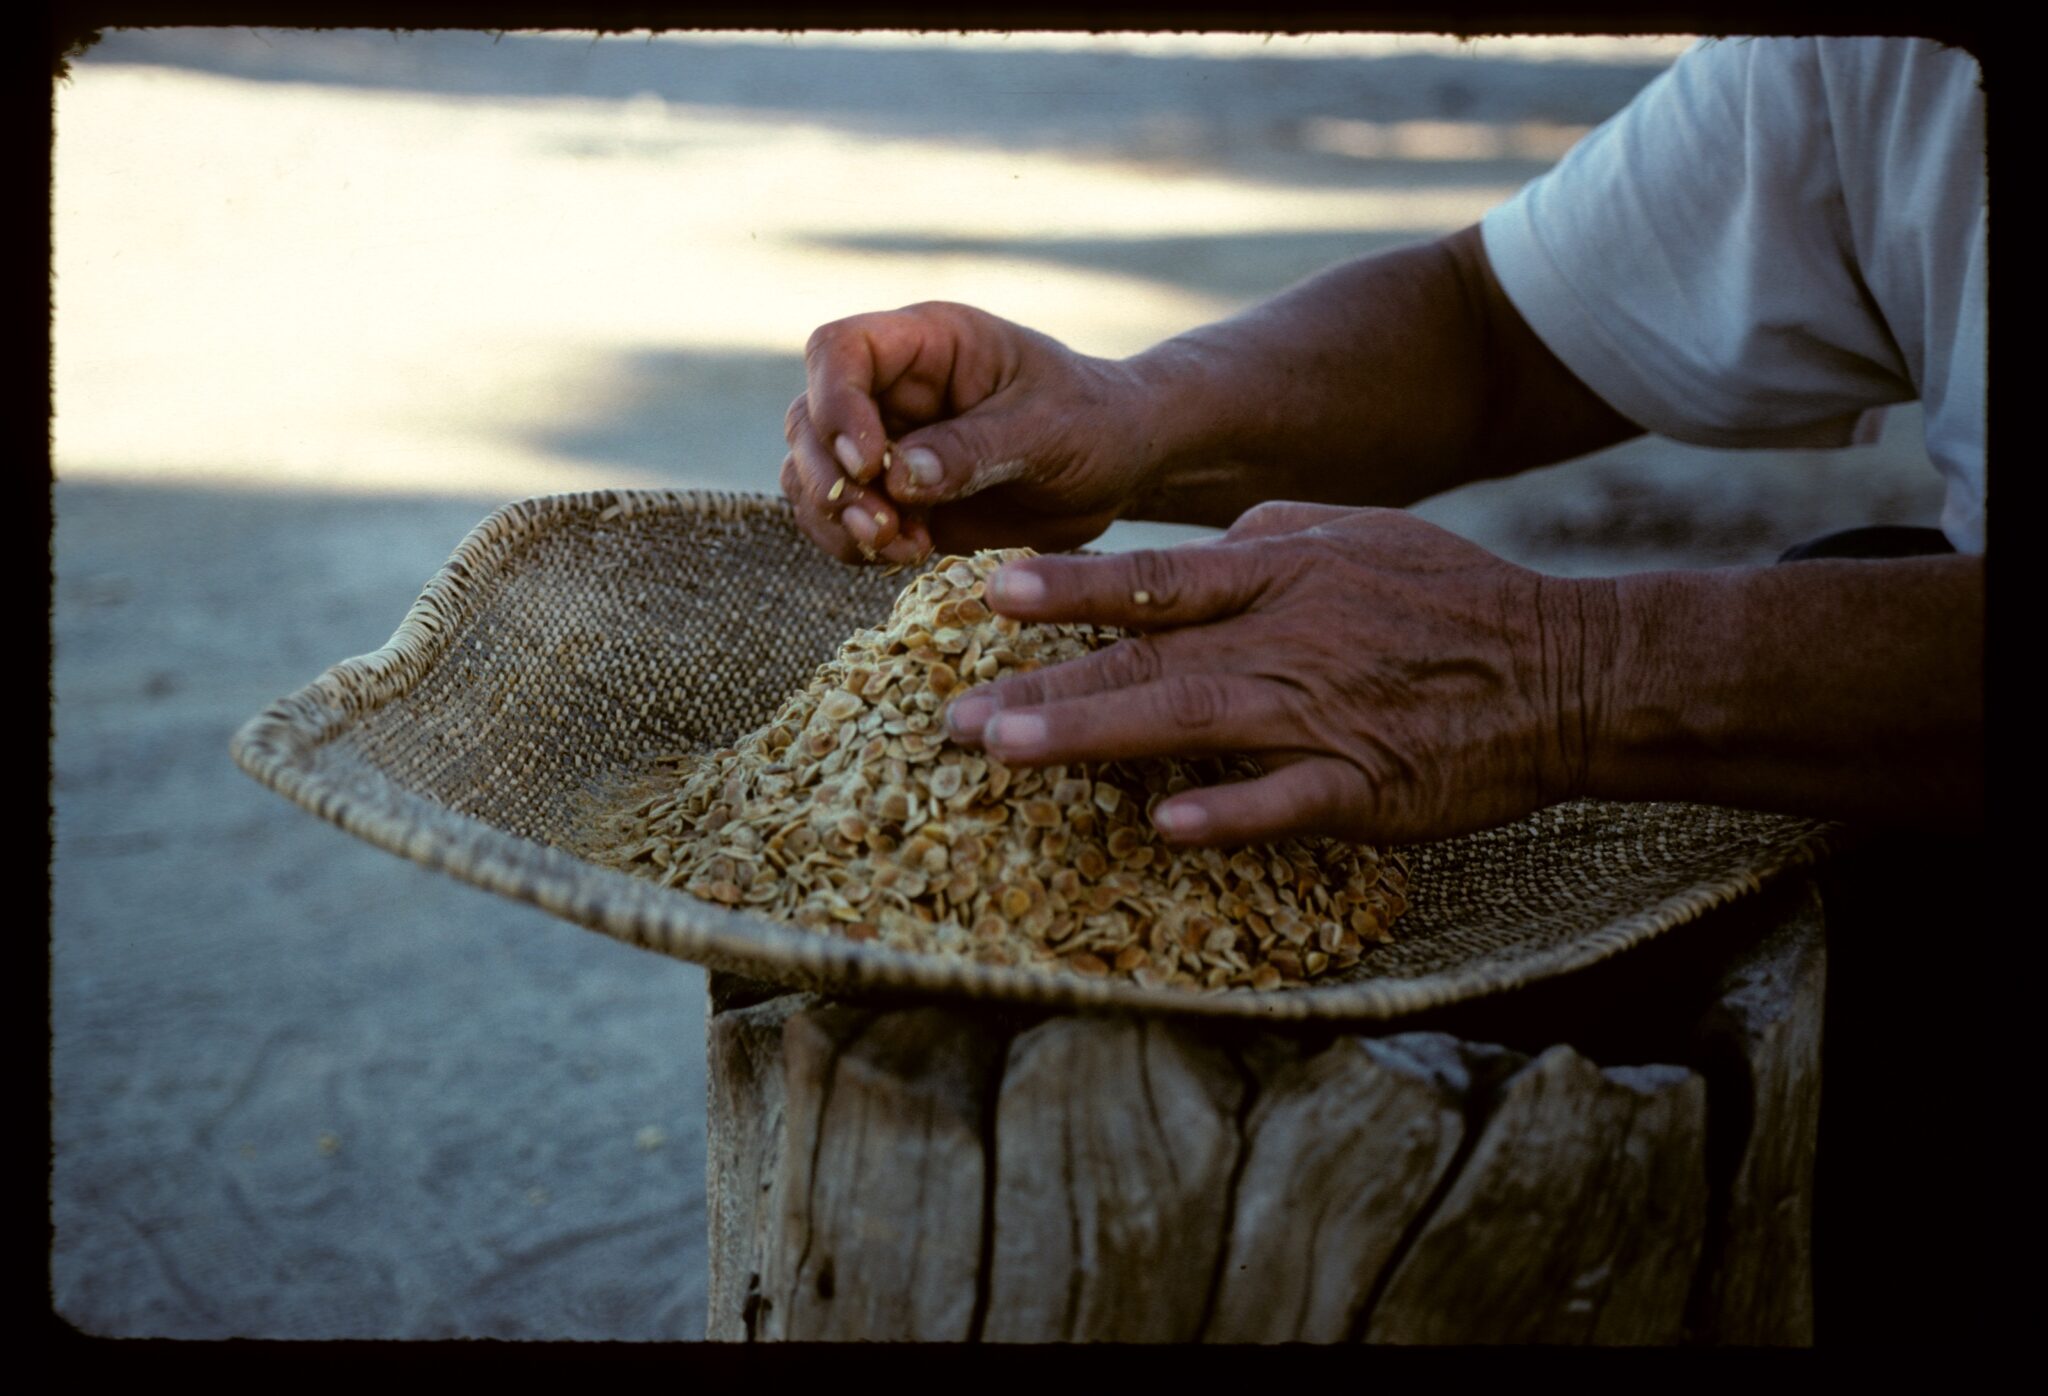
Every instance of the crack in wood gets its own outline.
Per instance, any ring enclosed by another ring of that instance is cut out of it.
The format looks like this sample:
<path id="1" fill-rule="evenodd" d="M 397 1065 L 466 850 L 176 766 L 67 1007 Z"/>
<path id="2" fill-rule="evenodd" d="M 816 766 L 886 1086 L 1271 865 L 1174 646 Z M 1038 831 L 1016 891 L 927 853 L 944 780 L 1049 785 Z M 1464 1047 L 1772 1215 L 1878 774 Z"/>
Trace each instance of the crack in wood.
<path id="1" fill-rule="evenodd" d="M 757 1341 L 757 1327 L 765 1297 L 760 1292 L 760 1274 L 758 1270 L 750 1273 L 746 1294 L 742 1306 L 742 1322 L 744 1329 L 744 1342 L 751 1343 Z"/>
<path id="2" fill-rule="evenodd" d="M 1669 1343 L 1680 1337 L 1686 1288 L 1697 1253 L 1704 1210 L 1704 1085 L 1694 1072 L 1675 1066 L 1600 1068 L 1562 1044 L 1542 1054 L 1505 1083 L 1471 1154 L 1376 1303 L 1364 1336 L 1374 1342 Z"/>
<path id="3" fill-rule="evenodd" d="M 1324 1027 L 1272 1030 L 1108 1016 L 1010 1015 L 892 1003 L 739 1006 L 735 991 L 713 1017 L 713 1337 L 963 1337 L 971 1341 L 1258 1341 L 1811 1342 L 1811 1134 L 1817 1094 L 1821 926 L 1811 887 L 1724 918 L 1723 957 L 1703 984 L 1670 968 L 1662 1007 L 1633 1003 L 1615 1021 L 1654 1026 L 1658 1043 L 1691 1037 L 1674 1066 L 1603 1066 L 1584 1048 L 1554 1044 L 1533 1055 L 1437 1032 L 1349 1035 Z M 1638 1032 L 1594 1025 L 1572 1037 L 1643 1046 Z"/>
<path id="4" fill-rule="evenodd" d="M 787 995 L 707 1016 L 707 1225 L 711 1275 L 706 1336 L 713 1340 L 745 1340 L 751 1323 L 757 1331 L 765 1310 L 761 1281 L 765 1237 L 772 1231 L 773 1187 L 787 1130 L 783 1115 L 782 1036 L 787 1019 L 812 999 L 807 995 Z"/>
<path id="5" fill-rule="evenodd" d="M 1725 967 L 1716 986 L 1713 1006 L 1698 1020 L 1692 1059 L 1707 1081 L 1709 1204 L 1701 1252 L 1686 1303 L 1686 1326 L 1693 1340 L 1756 1345 L 1810 1346 L 1814 1327 L 1812 1230 L 1826 980 L 1825 909 L 1813 885 L 1790 888 L 1775 899 L 1763 932 Z"/>
<path id="6" fill-rule="evenodd" d="M 1162 1123 L 1153 1087 L 1150 1057 L 1151 1028 L 1142 1022 L 1138 1025 L 1137 1042 L 1138 1069 L 1137 1075 L 1149 1121 L 1161 1147 L 1160 1151 L 1176 1189 L 1182 1184 L 1172 1139 Z"/>
<path id="7" fill-rule="evenodd" d="M 1240 1051 L 1226 1048 L 1224 1052 L 1243 1080 L 1243 1093 L 1235 1113 L 1236 1149 L 1226 1186 L 1216 1252 L 1202 1306 L 1191 1340 L 1204 1341 L 1209 1331 L 1224 1278 L 1225 1269 L 1231 1258 L 1231 1241 L 1235 1225 L 1238 1193 L 1249 1158 L 1248 1121 L 1260 1097 L 1260 1082 Z"/>
<path id="8" fill-rule="evenodd" d="M 974 1298 L 966 1341 L 974 1344 L 982 1341 L 989 1309 L 994 1262 L 996 1214 L 995 1209 L 998 1161 L 997 1114 L 1003 1083 L 1007 1075 L 1010 1048 L 1015 1038 L 1011 1034 L 1002 1034 L 1002 1051 L 996 1054 L 983 1096 L 981 1139 L 983 1158 L 983 1180 L 981 1224 L 977 1255 Z"/>
<path id="9" fill-rule="evenodd" d="M 1468 1074 L 1461 1098 L 1462 1131 L 1451 1157 L 1436 1180 L 1426 1201 L 1410 1216 L 1348 1324 L 1344 1341 L 1355 1344 L 1363 1342 L 1376 1312 L 1391 1283 L 1461 1177 L 1476 1148 L 1506 1082 L 1527 1065 L 1527 1058 L 1506 1049 L 1494 1048 L 1486 1060 L 1491 1069 L 1483 1073 L 1471 1071 L 1470 1052 L 1466 1053 Z"/>
<path id="10" fill-rule="evenodd" d="M 1071 1112 L 1061 1112 L 1062 1195 L 1066 1204 L 1071 1263 L 1067 1280 L 1065 1309 L 1059 1335 L 1063 1341 L 1073 1341 L 1078 1324 L 1084 1281 L 1089 1268 L 1085 1262 L 1084 1239 L 1081 1223 L 1081 1209 L 1076 1204 L 1076 1190 L 1073 1163 L 1076 1153 L 1073 1143 L 1073 1116 Z"/>
<path id="11" fill-rule="evenodd" d="M 1708 1192 L 1704 1230 L 1710 1244 L 1703 1244 L 1688 1292 L 1685 1321 L 1689 1340 L 1700 1341 L 1715 1325 L 1713 1288 L 1719 1268 L 1714 1240 L 1724 1235 L 1729 1225 L 1737 1174 L 1754 1130 L 1753 1078 L 1739 1048 L 1724 1036 L 1705 1036 L 1691 1063 L 1707 1083 L 1707 1127 L 1705 1161 Z"/>
<path id="12" fill-rule="evenodd" d="M 851 1036 L 842 1039 L 836 1036 L 827 1038 L 828 1055 L 820 1074 L 821 1088 L 816 1109 L 810 1159 L 806 1180 L 806 1197 L 804 1211 L 804 1236 L 795 1267 L 788 1278 L 791 1294 L 788 1323 L 796 1320 L 795 1294 L 809 1261 L 816 1237 L 815 1226 L 819 1163 L 827 1136 L 826 1124 L 837 1079 L 839 1064 L 845 1053 L 874 1020 L 870 1018 L 856 1024 Z M 820 1298 L 829 1300 L 833 1295 L 828 1284 L 821 1287 Z M 828 1259 L 824 1272 L 829 1275 L 830 1264 Z"/>

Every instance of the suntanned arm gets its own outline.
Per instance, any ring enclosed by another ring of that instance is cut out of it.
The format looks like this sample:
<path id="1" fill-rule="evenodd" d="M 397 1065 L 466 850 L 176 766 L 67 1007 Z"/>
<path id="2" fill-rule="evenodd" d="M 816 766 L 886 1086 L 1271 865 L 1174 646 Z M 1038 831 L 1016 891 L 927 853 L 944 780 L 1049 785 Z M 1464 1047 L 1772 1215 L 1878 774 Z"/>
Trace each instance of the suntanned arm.
<path id="1" fill-rule="evenodd" d="M 1595 734 L 1587 749 L 1586 793 L 1618 799 L 1682 799 L 1821 814 L 1898 826 L 1964 830 L 1982 825 L 1985 571 L 1981 556 L 1873 561 L 1815 560 L 1764 568 L 1632 575 L 1615 579 L 1618 619 L 1612 661 L 1586 685 L 1597 696 Z"/>
<path id="2" fill-rule="evenodd" d="M 1343 263 L 1231 319 L 1190 331 L 1125 360 L 1095 358 L 971 307 L 935 302 L 837 320 L 814 331 L 806 351 L 807 386 L 788 412 L 782 484 L 802 529 L 826 550 L 850 561 L 867 555 L 903 563 L 940 544 L 950 551 L 1023 544 L 1058 551 L 1092 540 L 1117 517 L 1224 525 L 1265 500 L 1401 506 L 1461 484 L 1571 457 L 1641 434 L 1558 362 L 1522 319 L 1493 276 L 1476 226 L 1439 240 Z"/>
<path id="3" fill-rule="evenodd" d="M 1147 632 L 1083 658 L 971 689 L 948 710 L 953 733 L 1016 765 L 1213 752 L 1276 753 L 1285 759 L 1258 779 L 1184 791 L 1158 804 L 1154 822 L 1173 841 L 1233 845 L 1307 831 L 1395 844 L 1457 835 L 1575 796 L 1716 803 L 1923 829 L 1967 830 L 1982 823 L 1983 561 L 1973 558 L 1809 562 L 1719 571 L 1568 580 L 1524 570 L 1404 511 L 1287 504 L 1252 510 L 1218 544 L 1091 556 L 1045 556 L 1009 563 L 991 580 L 991 605 L 1021 620 L 1107 624 Z"/>
<path id="4" fill-rule="evenodd" d="M 1566 368 L 1533 333 L 1499 286 L 1475 225 L 1438 241 L 1364 258 L 1332 268 L 1229 320 L 1175 337 L 1125 362 L 1146 389 L 1145 483 L 1127 517 L 1224 526 L 1255 503 L 1278 498 L 1351 505 L 1402 506 L 1465 483 L 1574 457 L 1642 434 Z"/>
<path id="5" fill-rule="evenodd" d="M 1167 837 L 1228 844 L 1312 828 L 1391 842 L 1438 837 L 1497 822 L 1569 795 L 1712 801 L 1925 827 L 1966 827 L 1982 819 L 1983 564 L 1978 558 L 1845 562 L 1601 579 L 1540 578 L 1399 510 L 1332 510 L 1319 505 L 1405 504 L 1456 485 L 1578 455 L 1638 434 L 1548 352 L 1505 298 L 1473 228 L 1439 242 L 1346 263 L 1243 314 L 1122 361 L 1092 359 L 972 308 L 932 303 L 822 326 L 807 352 L 808 389 L 789 412 L 785 485 L 810 536 L 845 558 L 867 544 L 900 561 L 935 543 L 952 550 L 1026 543 L 1048 553 L 1088 541 L 1118 516 L 1232 525 L 1224 544 L 1089 558 L 1042 556 L 998 572 L 991 604 L 1020 619 L 1103 623 L 1149 632 L 1085 659 L 976 690 L 955 715 L 955 734 L 1023 764 L 1208 751 L 1274 752 L 1290 761 L 1260 780 L 1181 793 L 1158 808 L 1204 815 Z M 1035 600 L 1003 580 L 1039 581 Z M 867 509 L 866 532 L 841 519 Z"/>

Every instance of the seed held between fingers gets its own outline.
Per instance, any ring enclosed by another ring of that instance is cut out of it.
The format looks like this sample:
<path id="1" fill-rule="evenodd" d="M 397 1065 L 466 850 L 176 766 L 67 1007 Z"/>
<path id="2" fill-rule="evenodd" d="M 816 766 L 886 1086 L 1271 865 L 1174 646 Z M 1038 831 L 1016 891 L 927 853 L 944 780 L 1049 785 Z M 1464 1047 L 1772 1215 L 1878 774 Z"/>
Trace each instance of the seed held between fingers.
<path id="1" fill-rule="evenodd" d="M 828 500 L 835 502 L 843 496 L 848 482 L 845 477 L 841 476 L 835 482 L 828 494 Z"/>

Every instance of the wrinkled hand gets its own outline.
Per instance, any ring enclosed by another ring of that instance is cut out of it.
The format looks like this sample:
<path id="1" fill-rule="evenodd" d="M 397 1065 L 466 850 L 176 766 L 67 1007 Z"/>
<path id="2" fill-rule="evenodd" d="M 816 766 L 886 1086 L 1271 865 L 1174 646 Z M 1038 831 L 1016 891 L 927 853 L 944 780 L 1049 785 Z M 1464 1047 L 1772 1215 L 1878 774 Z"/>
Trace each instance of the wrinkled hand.
<path id="1" fill-rule="evenodd" d="M 1556 579 L 1528 571 L 1402 511 L 1272 503 L 1247 512 L 1219 541 L 1164 550 L 1010 563 L 992 578 L 991 605 L 1016 619 L 1113 625 L 1144 632 L 1080 659 L 971 690 L 948 708 L 954 736 L 1016 764 L 1242 752 L 1258 755 L 1267 773 L 1254 780 L 1184 792 L 1158 804 L 1154 818 L 1163 836 L 1180 844 L 1228 845 L 1316 831 L 1355 841 L 1401 843 L 1444 837 L 1506 821 L 1581 790 L 1603 674 L 1613 655 L 1618 614 L 1612 581 Z"/>
<path id="2" fill-rule="evenodd" d="M 846 562 L 875 556 L 902 563 L 938 549 L 962 554 L 989 547 L 1030 546 L 1045 552 L 1075 548 L 1101 533 L 1133 495 L 1142 456 L 1141 392 L 1122 365 L 1077 354 L 1043 335 L 963 305 L 927 303 L 892 312 L 856 316 L 823 326 L 812 335 L 806 350 L 807 389 L 792 402 L 784 425 L 790 452 L 782 467 L 781 485 L 805 534 Z"/>

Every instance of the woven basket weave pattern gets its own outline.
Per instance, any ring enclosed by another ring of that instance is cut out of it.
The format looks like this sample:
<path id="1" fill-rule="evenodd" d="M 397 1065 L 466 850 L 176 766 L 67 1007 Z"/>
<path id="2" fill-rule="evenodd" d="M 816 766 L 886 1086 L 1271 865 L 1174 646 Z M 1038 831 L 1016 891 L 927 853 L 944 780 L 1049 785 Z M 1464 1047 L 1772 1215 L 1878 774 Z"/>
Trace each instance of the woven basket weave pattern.
<path id="1" fill-rule="evenodd" d="M 909 988 L 1067 1004 L 1278 1018 L 1378 1019 L 1501 990 L 1588 964 L 1650 938 L 1825 852 L 1832 826 L 1774 815 L 1688 805 L 1563 804 L 1503 828 L 1412 849 L 1411 909 L 1395 927 L 1401 941 L 1371 953 L 1347 979 L 1305 989 L 1201 995 L 932 959 L 798 930 L 595 866 L 576 855 L 593 810 L 664 751 L 713 749 L 762 724 L 853 631 L 881 620 L 908 577 L 840 565 L 803 540 L 779 498 L 705 493 L 601 492 L 528 501 L 502 509 L 471 533 L 382 651 L 344 663 L 250 722 L 236 738 L 235 757 L 258 780 L 380 846 L 646 947 L 761 978 L 821 987 Z"/>

